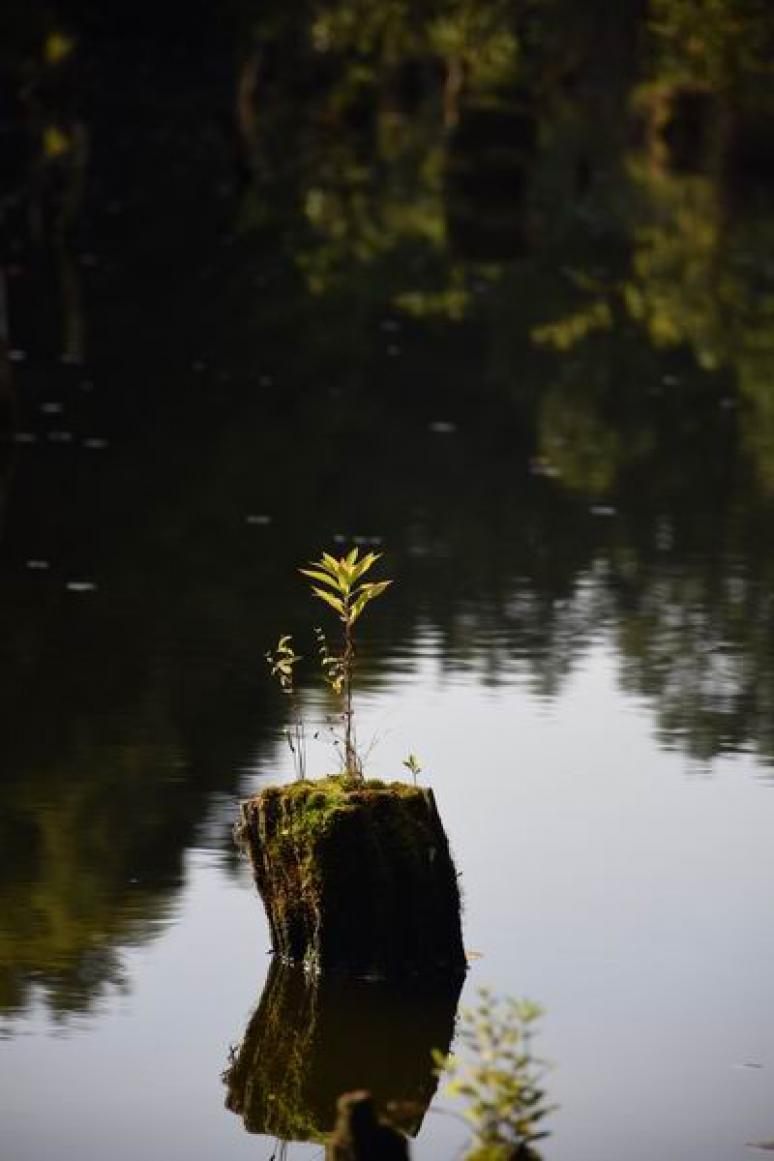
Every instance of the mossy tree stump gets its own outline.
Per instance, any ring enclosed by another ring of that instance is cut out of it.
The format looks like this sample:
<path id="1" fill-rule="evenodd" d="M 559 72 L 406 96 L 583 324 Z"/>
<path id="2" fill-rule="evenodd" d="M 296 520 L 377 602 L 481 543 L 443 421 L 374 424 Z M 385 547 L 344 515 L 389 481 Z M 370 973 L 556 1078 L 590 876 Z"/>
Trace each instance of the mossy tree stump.
<path id="1" fill-rule="evenodd" d="M 268 915 L 274 951 L 285 963 L 301 963 L 314 970 L 389 977 L 429 974 L 462 975 L 466 967 L 461 931 L 457 876 L 432 791 L 397 782 L 389 784 L 335 777 L 312 782 L 302 781 L 267 789 L 243 804 L 239 832 L 251 860 L 257 886 Z"/>

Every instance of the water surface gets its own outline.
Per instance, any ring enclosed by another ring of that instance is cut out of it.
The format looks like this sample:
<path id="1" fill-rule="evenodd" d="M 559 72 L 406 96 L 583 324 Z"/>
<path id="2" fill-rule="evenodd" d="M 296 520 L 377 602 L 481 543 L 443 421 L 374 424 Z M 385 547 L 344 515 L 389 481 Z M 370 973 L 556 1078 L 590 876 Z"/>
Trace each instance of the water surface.
<path id="1" fill-rule="evenodd" d="M 296 569 L 323 548 L 376 545 L 395 586 L 362 620 L 357 727 L 373 776 L 397 777 L 412 750 L 437 797 L 463 883 L 465 941 L 473 956 L 461 1003 L 484 984 L 545 1006 L 538 1050 L 551 1061 L 548 1161 L 669 1156 L 708 1161 L 747 1156 L 746 1143 L 772 1139 L 774 641 L 771 338 L 774 238 L 765 132 L 774 108 L 757 56 L 772 30 L 752 16 L 716 30 L 728 52 L 686 50 L 681 5 L 654 31 L 634 4 L 542 37 L 498 10 L 458 94 L 439 29 L 365 22 L 360 44 L 348 23 L 250 20 L 262 60 L 259 71 L 235 25 L 198 16 L 180 37 L 138 13 L 119 28 L 84 8 L 65 73 L 36 75 L 39 116 L 53 119 L 71 143 L 45 158 L 40 236 L 21 195 L 2 219 L 8 336 L 2 348 L 0 683 L 5 711 L 0 750 L 0 1141 L 13 1159 L 272 1156 L 273 1139 L 249 1132 L 223 1078 L 255 1017 L 270 965 L 268 925 L 230 834 L 240 798 L 293 773 L 283 734 L 287 706 L 268 680 L 262 655 L 284 631 L 298 639 L 314 776 L 335 767 L 323 720 L 331 712 L 313 663 L 316 610 Z M 423 1027 L 412 1004 L 376 994 L 362 1000 L 364 1072 L 369 1051 L 424 1100 L 413 1156 L 444 1161 L 463 1145 L 466 1132 L 419 1062 L 425 1040 L 448 1035 L 454 1002 Z M 60 216 L 78 164 L 79 125 L 91 140 L 86 183 L 74 218 Z M 352 998 L 325 1006 L 325 1035 L 343 1060 Z M 259 90 L 260 118 L 234 121 L 233 92 Z M 21 106 L 9 119 L 9 141 L 28 133 Z M 21 42 L 4 65 L 18 94 Z M 303 1091 L 330 1107 L 327 1076 Z M 291 1155 L 316 1156 L 320 1146 L 296 1144 Z"/>

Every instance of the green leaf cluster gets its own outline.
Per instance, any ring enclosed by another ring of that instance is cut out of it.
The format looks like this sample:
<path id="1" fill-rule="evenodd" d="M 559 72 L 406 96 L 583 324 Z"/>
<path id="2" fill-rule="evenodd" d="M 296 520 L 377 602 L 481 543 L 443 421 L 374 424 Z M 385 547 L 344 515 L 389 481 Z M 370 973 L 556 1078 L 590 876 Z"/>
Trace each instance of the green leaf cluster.
<path id="1" fill-rule="evenodd" d="M 542 1128 L 543 1119 L 556 1107 L 548 1104 L 542 1082 L 544 1063 L 533 1056 L 531 1040 L 535 1024 L 543 1011 L 531 1001 L 510 998 L 496 999 L 488 989 L 479 990 L 479 1002 L 475 1009 L 462 1009 L 458 1040 L 466 1050 L 465 1059 L 434 1052 L 436 1071 L 452 1076 L 446 1090 L 469 1101 L 464 1115 L 472 1125 L 477 1148 L 490 1149 L 527 1150 L 533 1143 L 548 1135 Z"/>
<path id="2" fill-rule="evenodd" d="M 324 551 L 320 560 L 312 563 L 310 567 L 300 570 L 302 574 L 326 587 L 324 589 L 312 584 L 312 593 L 331 607 L 346 627 L 352 627 L 370 601 L 382 594 L 392 584 L 391 580 L 376 582 L 363 582 L 362 578 L 379 558 L 381 554 L 370 552 L 359 558 L 359 551 L 356 546 L 345 556 L 337 558 Z"/>
<path id="3" fill-rule="evenodd" d="M 414 785 L 416 785 L 418 773 L 421 773 L 422 767 L 420 762 L 416 755 L 412 751 L 402 763 L 405 768 L 411 773 L 414 779 Z"/>
<path id="4" fill-rule="evenodd" d="M 371 551 L 360 557 L 358 548 L 354 547 L 345 555 L 338 558 L 324 551 L 320 560 L 299 571 L 312 580 L 312 593 L 335 611 L 342 626 L 342 648 L 339 654 L 330 653 L 323 631 L 317 630 L 318 643 L 324 676 L 335 695 L 343 698 L 343 751 L 344 769 L 349 776 L 362 778 L 362 759 L 358 752 L 355 737 L 352 691 L 355 658 L 354 625 L 368 604 L 387 590 L 393 581 L 366 582 L 363 578 L 381 556 Z"/>
<path id="5" fill-rule="evenodd" d="M 291 635 L 285 634 L 280 637 L 273 651 L 268 651 L 265 655 L 267 662 L 270 666 L 271 676 L 276 678 L 283 692 L 287 695 L 292 695 L 294 688 L 294 666 L 301 658 L 293 649 Z"/>
<path id="6" fill-rule="evenodd" d="M 363 761 L 356 744 L 352 690 L 355 664 L 355 644 L 353 627 L 367 605 L 393 584 L 391 580 L 372 582 L 362 579 L 380 558 L 380 554 L 369 552 L 361 556 L 356 546 L 345 555 L 338 558 L 327 552 L 300 572 L 313 581 L 312 593 L 335 610 L 341 625 L 341 650 L 337 653 L 329 649 L 325 635 L 321 628 L 315 629 L 322 669 L 326 682 L 336 697 L 342 699 L 343 737 L 339 738 L 334 731 L 334 746 L 341 751 L 344 771 L 349 778 L 363 778 Z M 274 650 L 266 653 L 272 676 L 277 679 L 283 692 L 291 696 L 294 709 L 294 727 L 286 735 L 295 761 L 299 780 L 305 777 L 305 732 L 294 684 L 294 667 L 301 658 L 294 652 L 291 635 L 285 634 L 280 637 Z"/>
<path id="7" fill-rule="evenodd" d="M 294 651 L 291 634 L 283 634 L 279 639 L 273 651 L 268 651 L 265 656 L 270 668 L 271 675 L 276 678 L 283 693 L 291 699 L 292 711 L 292 725 L 285 730 L 285 737 L 292 755 L 297 778 L 303 780 L 306 774 L 306 738 L 304 725 L 294 683 L 294 666 L 303 658 Z"/>

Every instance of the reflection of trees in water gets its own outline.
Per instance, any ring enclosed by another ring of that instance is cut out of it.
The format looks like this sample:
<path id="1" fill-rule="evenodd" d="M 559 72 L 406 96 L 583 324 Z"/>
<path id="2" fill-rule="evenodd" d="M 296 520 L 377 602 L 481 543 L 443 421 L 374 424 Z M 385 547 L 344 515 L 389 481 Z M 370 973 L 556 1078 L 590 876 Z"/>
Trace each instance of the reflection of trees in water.
<path id="1" fill-rule="evenodd" d="M 274 628 L 245 614 L 251 598 L 234 590 L 233 575 L 185 583 L 186 561 L 165 576 L 170 561 L 155 561 L 144 576 L 124 567 L 124 557 L 109 562 L 105 545 L 98 591 L 81 596 L 55 592 L 64 583 L 56 566 L 10 607 L 4 619 L 4 661 L 0 674 L 4 711 L 16 726 L 3 737 L 0 760 L 5 774 L 1 791 L 3 846 L 0 892 L 5 920 L 0 943 L 3 1006 L 13 1011 L 36 985 L 55 1009 L 87 1007 L 104 983 L 117 975 L 115 948 L 156 934 L 181 881 L 183 853 L 193 842 L 213 791 L 235 796 L 243 767 L 253 761 L 282 716 L 278 700 L 259 685 L 256 656 Z"/>
<path id="2" fill-rule="evenodd" d="M 112 196 L 111 215 L 87 224 L 111 259 L 88 327 L 113 391 L 102 413 L 134 442 L 105 481 L 36 468 L 40 503 L 17 507 L 9 544 L 23 552 L 27 527 L 51 537 L 56 551 L 82 547 L 101 586 L 84 618 L 49 595 L 14 592 L 2 613 L 4 652 L 0 688 L 16 737 L 3 739 L 3 816 L 9 820 L 4 1005 L 15 1007 L 35 981 L 64 1009 L 80 1004 L 115 972 L 110 949 L 150 934 L 160 920 L 213 789 L 230 794 L 282 717 L 279 701 L 260 702 L 257 659 L 305 601 L 287 592 L 287 570 L 338 532 L 382 535 L 400 573 L 378 640 L 364 642 L 363 683 L 375 686 L 433 629 L 445 667 L 467 666 L 492 683 L 522 671 L 541 695 L 554 696 L 600 632 L 614 632 L 623 656 L 623 684 L 655 705 L 661 740 L 703 758 L 747 748 L 774 759 L 769 722 L 774 614 L 768 601 L 770 492 L 774 478 L 774 392 L 771 388 L 772 232 L 759 131 L 770 105 L 752 6 L 697 5 L 665 5 L 661 40 L 651 41 L 646 90 L 634 92 L 642 6 L 595 4 L 594 15 L 558 1 L 529 6 L 440 2 L 421 20 L 414 5 L 333 4 L 265 9 L 244 56 L 241 201 L 207 191 L 229 175 L 205 106 L 234 96 L 172 69 L 165 92 L 154 91 L 128 48 L 125 74 L 150 95 L 127 110 L 106 85 L 93 175 Z M 44 202 L 54 212 L 65 190 L 63 139 L 53 134 Z M 672 26 L 699 13 L 708 48 L 702 57 Z M 267 544 L 243 539 L 246 512 L 271 513 Z M 703 154 L 678 159 L 690 120 L 703 122 Z M 457 420 L 456 435 L 428 436 L 434 418 Z M 730 38 L 733 83 L 717 71 Z M 172 58 L 161 41 L 153 51 L 162 77 Z M 753 480 L 738 450 L 739 437 L 753 456 Z M 129 167 L 151 141 L 151 161 Z M 351 481 L 379 481 L 353 496 Z M 151 183 L 154 210 L 138 197 Z"/>
<path id="3" fill-rule="evenodd" d="M 746 479 L 734 479 L 734 460 L 723 467 L 723 434 L 698 441 L 690 456 L 679 432 L 670 444 L 653 418 L 655 452 L 633 469 L 619 465 L 614 516 L 594 514 L 589 496 L 573 494 L 554 479 L 531 475 L 525 455 L 497 449 L 482 469 L 482 447 L 461 430 L 450 453 L 420 426 L 396 458 L 391 446 L 362 439 L 353 454 L 353 430 L 331 415 L 293 426 L 293 451 L 275 478 L 276 425 L 261 434 L 260 405 L 210 446 L 211 460 L 193 490 L 160 503 L 152 489 L 145 514 L 135 500 L 136 529 L 105 529 L 98 591 L 85 609 L 49 607 L 48 622 L 29 593 L 5 617 L 5 650 L 16 657 L 3 674 L 3 702 L 17 729 L 3 744 L 3 768 L 16 773 L 2 785 L 3 813 L 14 840 L 6 842 L 8 938 L 1 957 L 10 968 L 5 989 L 10 1008 L 22 1004 L 24 983 L 39 982 L 61 1008 L 86 1002 L 114 969 L 107 952 L 157 931 L 212 791 L 235 793 L 239 770 L 254 761 L 253 747 L 280 722 L 279 698 L 263 703 L 259 657 L 280 624 L 303 627 L 310 614 L 301 581 L 294 595 L 288 572 L 351 513 L 347 478 L 330 478 L 328 464 L 347 460 L 353 479 L 378 478 L 381 486 L 362 509 L 363 528 L 383 536 L 399 581 L 362 651 L 362 687 L 387 689 L 395 666 L 413 666 L 430 629 L 446 670 L 468 668 L 482 680 L 500 684 L 522 673 L 540 696 L 554 697 L 594 642 L 615 633 L 623 658 L 624 688 L 645 695 L 657 708 L 662 740 L 703 758 L 752 746 L 771 757 L 767 691 L 771 685 L 772 608 L 766 596 L 771 554 L 765 513 Z M 268 497 L 274 524 L 259 532 L 244 525 L 246 495 Z M 706 664 L 710 643 L 713 656 L 727 656 L 722 674 Z M 702 495 L 710 510 L 703 521 L 695 514 Z M 405 524 L 419 494 L 424 511 Z M 125 505 L 108 490 L 107 510 Z M 223 526 L 216 512 L 241 513 Z M 736 514 L 749 506 L 750 521 L 740 525 Z M 114 486 L 135 491 L 132 475 Z M 296 513 L 314 513 L 299 529 Z M 668 433 L 673 413 L 660 419 Z"/>
<path id="4" fill-rule="evenodd" d="M 616 640 L 622 656 L 621 684 L 626 691 L 645 697 L 654 709 L 659 740 L 670 748 L 683 750 L 702 763 L 709 763 L 715 756 L 753 750 L 767 764 L 774 762 L 774 740 L 770 709 L 774 693 L 771 660 L 774 623 L 771 597 L 772 561 L 768 547 L 751 558 L 734 550 L 749 529 L 744 527 L 741 538 L 734 528 L 716 557 L 704 556 L 701 567 L 666 556 L 660 568 L 653 559 L 641 562 L 639 581 L 631 586 L 629 605 L 617 618 Z"/>
<path id="5" fill-rule="evenodd" d="M 463 0 L 443 0 L 421 11 L 408 4 L 326 3 L 290 20 L 255 20 L 251 50 L 245 58 L 238 109 L 252 177 L 243 201 L 243 224 L 259 228 L 277 218 L 276 189 L 280 185 L 292 199 L 296 213 L 281 215 L 295 261 L 312 293 L 347 292 L 354 302 L 392 300 L 407 313 L 459 317 L 471 297 L 466 269 L 449 251 L 448 239 L 492 231 L 487 261 L 497 257 L 497 244 L 520 227 L 523 211 L 521 190 L 533 147 L 535 117 L 524 110 L 518 87 L 523 85 L 520 5 L 503 0 L 482 7 Z M 507 138 L 526 124 L 528 144 Z M 298 93 L 299 76 L 307 77 L 304 92 Z M 481 129 L 493 136 L 488 144 L 481 139 Z M 472 132 L 469 121 L 474 112 L 478 120 Z M 494 222 L 499 216 L 503 228 L 498 235 Z"/>
<path id="6" fill-rule="evenodd" d="M 8 156 L 0 184 L 0 258 L 9 265 L 28 262 L 34 271 L 37 297 L 45 303 L 55 286 L 57 320 L 51 346 L 66 364 L 81 364 L 85 353 L 85 322 L 79 258 L 76 252 L 78 227 L 88 175 L 90 134 L 81 112 L 81 75 L 77 38 L 54 21 L 52 14 L 27 10 L 11 21 L 0 57 L 0 80 L 5 96 L 2 127 Z"/>
<path id="7" fill-rule="evenodd" d="M 771 359 L 772 288 L 771 284 L 772 224 L 768 193 L 774 172 L 770 130 L 774 120 L 774 73 L 771 66 L 772 22 L 766 8 L 757 3 L 707 5 L 700 0 L 676 4 L 655 2 L 651 7 L 650 39 L 643 80 L 630 90 L 630 132 L 616 189 L 626 208 L 618 226 L 628 237 L 631 252 L 626 262 L 596 278 L 590 262 L 568 263 L 574 292 L 567 312 L 533 328 L 533 337 L 577 360 L 577 351 L 598 333 L 625 326 L 627 317 L 643 328 L 654 351 L 687 351 L 706 372 L 729 372 L 730 405 L 741 399 L 745 440 L 764 488 L 771 487 L 772 392 L 764 369 Z M 583 401 L 597 394 L 589 386 L 565 401 L 584 446 L 601 451 L 595 481 L 605 483 L 604 463 L 620 460 L 612 428 L 600 425 L 596 399 L 586 415 Z M 616 217 L 614 200 L 610 205 L 609 221 Z"/>

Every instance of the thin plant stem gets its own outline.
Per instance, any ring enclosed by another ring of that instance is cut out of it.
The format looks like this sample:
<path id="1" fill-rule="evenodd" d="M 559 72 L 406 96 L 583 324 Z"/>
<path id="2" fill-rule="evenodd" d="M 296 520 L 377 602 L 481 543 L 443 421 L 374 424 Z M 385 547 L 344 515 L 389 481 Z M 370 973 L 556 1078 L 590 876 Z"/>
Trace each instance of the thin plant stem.
<path id="1" fill-rule="evenodd" d="M 344 626 L 345 639 L 344 648 L 345 694 L 345 759 L 347 772 L 350 777 L 363 776 L 359 771 L 353 738 L 353 702 L 352 698 L 353 674 L 355 654 L 351 623 L 348 616 Z"/>

